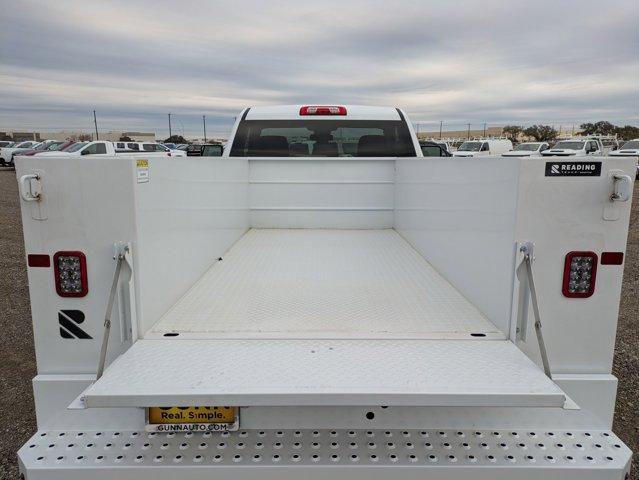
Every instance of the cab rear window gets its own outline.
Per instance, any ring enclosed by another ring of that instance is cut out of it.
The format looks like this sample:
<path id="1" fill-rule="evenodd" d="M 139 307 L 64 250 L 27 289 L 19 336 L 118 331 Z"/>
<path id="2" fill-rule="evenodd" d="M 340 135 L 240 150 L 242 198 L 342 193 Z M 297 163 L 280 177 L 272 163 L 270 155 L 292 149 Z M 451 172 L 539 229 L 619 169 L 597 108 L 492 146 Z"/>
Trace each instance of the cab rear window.
<path id="1" fill-rule="evenodd" d="M 393 157 L 415 156 L 415 150 L 405 121 L 349 120 L 345 119 L 315 120 L 244 120 L 240 122 L 232 147 L 230 156 L 247 157 Z"/>

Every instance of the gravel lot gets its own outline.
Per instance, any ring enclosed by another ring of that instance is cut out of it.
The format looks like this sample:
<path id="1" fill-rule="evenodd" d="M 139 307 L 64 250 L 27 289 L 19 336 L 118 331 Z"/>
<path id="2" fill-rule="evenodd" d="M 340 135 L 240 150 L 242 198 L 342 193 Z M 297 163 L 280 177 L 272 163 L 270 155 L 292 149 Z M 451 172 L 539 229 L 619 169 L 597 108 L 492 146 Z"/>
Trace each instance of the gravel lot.
<path id="1" fill-rule="evenodd" d="M 31 382 L 36 373 L 22 234 L 16 179 L 14 171 L 0 171 L 0 251 L 4 252 L 0 257 L 0 328 L 3 334 L 0 338 L 0 351 L 3 357 L 0 366 L 0 479 L 17 479 L 16 451 L 36 431 Z M 634 206 L 629 237 L 613 373 L 619 378 L 619 388 L 615 415 L 614 430 L 634 452 L 639 452 L 639 270 L 639 209 L 639 184 L 635 190 Z M 639 455 L 635 453 L 633 473 L 635 478 L 639 478 Z"/>

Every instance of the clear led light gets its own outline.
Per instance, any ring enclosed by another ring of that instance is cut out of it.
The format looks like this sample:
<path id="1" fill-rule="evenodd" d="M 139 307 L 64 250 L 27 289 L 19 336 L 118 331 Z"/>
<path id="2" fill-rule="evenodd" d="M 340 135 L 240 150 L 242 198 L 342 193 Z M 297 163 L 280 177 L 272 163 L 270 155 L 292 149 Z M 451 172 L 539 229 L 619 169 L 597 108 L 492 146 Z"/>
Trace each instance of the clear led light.
<path id="1" fill-rule="evenodd" d="M 590 257 L 586 257 L 576 256 L 571 259 L 570 273 L 569 292 L 572 293 L 585 293 L 589 291 L 591 284 L 592 258 Z"/>
<path id="2" fill-rule="evenodd" d="M 592 252 L 571 252 L 566 257 L 563 292 L 565 296 L 572 297 L 589 297 L 594 291 L 594 285 L 598 256 Z"/>
<path id="3" fill-rule="evenodd" d="M 54 256 L 56 281 L 56 288 L 59 295 L 64 296 L 79 297 L 87 294 L 85 256 L 80 252 L 59 252 Z"/>
<path id="4" fill-rule="evenodd" d="M 82 290 L 82 282 L 80 258 L 73 256 L 60 256 L 58 259 L 58 273 L 61 290 L 65 293 L 80 293 Z"/>

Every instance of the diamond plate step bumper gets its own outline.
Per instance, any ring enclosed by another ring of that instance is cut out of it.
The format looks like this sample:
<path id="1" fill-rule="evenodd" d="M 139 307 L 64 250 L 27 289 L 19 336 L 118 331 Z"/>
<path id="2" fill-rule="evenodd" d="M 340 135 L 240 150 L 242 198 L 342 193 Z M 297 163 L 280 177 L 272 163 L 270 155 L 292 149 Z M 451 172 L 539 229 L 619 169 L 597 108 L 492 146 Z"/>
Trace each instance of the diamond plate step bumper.
<path id="1" fill-rule="evenodd" d="M 278 480 L 300 478 L 306 480 L 333 479 L 436 479 L 449 480 L 466 478 L 475 480 L 522 479 L 543 479 L 622 480 L 629 474 L 631 452 L 613 433 L 606 431 L 533 431 L 341 430 L 243 430 L 236 432 L 212 433 L 150 433 L 131 431 L 39 431 L 19 451 L 20 468 L 26 480 L 89 480 L 169 479 L 192 480 L 199 479 Z"/>

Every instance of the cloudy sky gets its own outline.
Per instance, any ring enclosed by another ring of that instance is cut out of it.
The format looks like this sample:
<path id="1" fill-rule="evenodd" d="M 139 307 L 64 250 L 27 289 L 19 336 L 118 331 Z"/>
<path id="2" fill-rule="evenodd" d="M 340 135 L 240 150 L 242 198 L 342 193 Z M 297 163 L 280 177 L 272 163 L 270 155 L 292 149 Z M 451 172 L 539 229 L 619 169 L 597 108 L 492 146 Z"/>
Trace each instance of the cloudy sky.
<path id="1" fill-rule="evenodd" d="M 605 119 L 618 123 L 639 125 L 639 0 L 599 1 L 536 0 L 426 1 L 276 1 L 142 0 L 138 1 L 0 0 L 0 128 L 47 130 L 92 128 L 92 110 L 96 109 L 101 130 L 155 130 L 160 137 L 168 132 L 167 112 L 173 113 L 173 133 L 201 134 L 202 115 L 206 115 L 209 134 L 226 135 L 238 111 L 245 106 L 287 103 L 352 103 L 403 106 L 414 121 L 438 129 L 440 119 L 452 128 L 471 122 L 479 128 L 481 124 L 536 123 L 570 124 Z"/>

